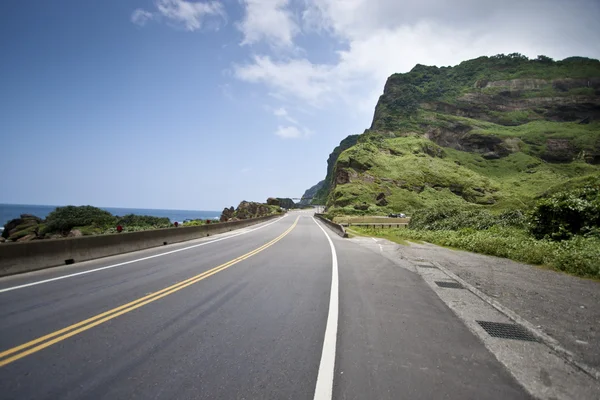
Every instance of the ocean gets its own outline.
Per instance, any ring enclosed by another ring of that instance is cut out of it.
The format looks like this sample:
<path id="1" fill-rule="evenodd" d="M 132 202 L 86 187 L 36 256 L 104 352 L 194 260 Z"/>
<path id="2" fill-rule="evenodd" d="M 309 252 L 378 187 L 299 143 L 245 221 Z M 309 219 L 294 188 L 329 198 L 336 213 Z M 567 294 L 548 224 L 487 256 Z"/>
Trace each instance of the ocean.
<path id="1" fill-rule="evenodd" d="M 221 211 L 187 210 L 151 209 L 123 208 L 99 207 L 115 215 L 121 216 L 129 214 L 144 215 L 169 218 L 172 223 L 177 222 L 181 223 L 188 219 L 217 219 L 221 216 Z M 58 206 L 44 205 L 28 205 L 0 204 L 0 232 L 5 223 L 12 219 L 17 218 L 22 214 L 32 214 L 43 219 Z"/>

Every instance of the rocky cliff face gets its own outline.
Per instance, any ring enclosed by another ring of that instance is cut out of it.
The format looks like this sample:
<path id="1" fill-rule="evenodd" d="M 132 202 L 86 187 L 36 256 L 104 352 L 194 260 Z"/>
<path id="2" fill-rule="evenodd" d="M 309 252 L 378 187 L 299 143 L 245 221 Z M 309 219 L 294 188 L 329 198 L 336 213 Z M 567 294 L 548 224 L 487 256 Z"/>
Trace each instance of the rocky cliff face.
<path id="1" fill-rule="evenodd" d="M 328 161 L 328 175 L 318 196 L 327 199 L 328 207 L 346 212 L 379 212 L 415 210 L 442 201 L 460 204 L 473 203 L 501 208 L 525 204 L 548 187 L 575 177 L 600 173 L 600 61 L 575 57 L 556 62 L 543 56 L 530 60 L 518 54 L 479 58 L 463 62 L 455 67 L 434 67 L 417 65 L 409 73 L 391 75 L 376 107 L 371 128 L 348 144 L 337 148 Z"/>
<path id="2" fill-rule="evenodd" d="M 237 220 L 253 218 L 265 216 L 277 213 L 280 209 L 279 205 L 271 205 L 255 202 L 242 201 L 235 210 L 232 205 L 232 207 L 224 209 L 220 218 L 220 222 L 234 221 Z"/>
<path id="3" fill-rule="evenodd" d="M 305 191 L 299 204 L 302 206 L 310 205 L 312 202 L 317 193 L 323 186 L 325 181 L 323 180 Z"/>
<path id="4" fill-rule="evenodd" d="M 321 205 L 326 203 L 329 194 L 331 189 L 334 185 L 334 168 L 340 154 L 344 151 L 356 144 L 360 135 L 350 135 L 343 139 L 340 143 L 329 156 L 327 162 L 327 174 L 322 184 L 313 197 L 312 203 Z"/>

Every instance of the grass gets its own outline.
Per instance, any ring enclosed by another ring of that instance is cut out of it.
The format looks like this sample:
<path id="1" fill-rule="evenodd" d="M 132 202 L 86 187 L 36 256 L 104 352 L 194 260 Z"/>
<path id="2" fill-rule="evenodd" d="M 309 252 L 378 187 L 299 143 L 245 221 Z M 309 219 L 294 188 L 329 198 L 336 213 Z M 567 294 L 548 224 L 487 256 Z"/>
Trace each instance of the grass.
<path id="1" fill-rule="evenodd" d="M 391 218 L 384 216 L 338 216 L 334 217 L 333 221 L 337 223 L 344 223 L 348 224 L 357 223 L 409 223 L 411 218 Z"/>
<path id="2" fill-rule="evenodd" d="M 386 239 L 399 244 L 406 246 L 410 245 L 410 242 L 419 242 L 421 241 L 411 240 L 410 241 L 399 238 L 397 235 L 387 234 L 385 230 L 377 230 L 378 234 L 374 235 L 370 233 L 364 232 L 368 229 L 364 228 L 345 228 L 345 229 L 349 236 L 348 237 L 350 238 L 358 236 L 363 237 L 370 237 L 375 236 Z"/>
<path id="3" fill-rule="evenodd" d="M 422 111 L 419 117 L 444 126 L 452 124 L 472 127 L 472 133 L 499 137 L 516 152 L 498 159 L 484 159 L 481 154 L 456 150 L 448 147 L 441 147 L 424 137 L 415 135 L 391 137 L 372 132 L 368 133 L 354 146 L 340 154 L 337 164 L 337 171 L 348 171 L 351 183 L 335 186 L 327 202 L 335 215 L 359 215 L 386 214 L 390 212 L 409 212 L 443 203 L 451 203 L 457 206 L 475 204 L 498 210 L 513 208 L 527 208 L 535 198 L 551 188 L 581 177 L 592 176 L 600 173 L 600 166 L 586 163 L 582 158 L 569 163 L 549 163 L 537 157 L 546 150 L 546 139 L 569 139 L 574 148 L 593 153 L 600 143 L 600 122 L 585 125 L 567 122 L 534 121 L 520 126 L 504 126 L 488 122 Z M 384 207 L 376 207 L 376 197 L 383 192 L 389 204 Z M 352 206 L 364 203 L 370 205 L 367 210 L 356 210 Z"/>
<path id="4" fill-rule="evenodd" d="M 556 270 L 583 277 L 600 279 L 600 239 L 577 237 L 568 241 L 557 242 L 546 240 L 537 240 L 528 235 L 526 231 L 519 229 L 494 227 L 490 229 L 478 231 L 472 229 L 436 231 L 405 229 L 378 229 L 357 227 L 352 229 L 361 235 L 381 237 L 395 241 L 419 240 L 444 246 L 489 255 L 507 258 L 517 261 L 526 263 L 546 266 Z"/>

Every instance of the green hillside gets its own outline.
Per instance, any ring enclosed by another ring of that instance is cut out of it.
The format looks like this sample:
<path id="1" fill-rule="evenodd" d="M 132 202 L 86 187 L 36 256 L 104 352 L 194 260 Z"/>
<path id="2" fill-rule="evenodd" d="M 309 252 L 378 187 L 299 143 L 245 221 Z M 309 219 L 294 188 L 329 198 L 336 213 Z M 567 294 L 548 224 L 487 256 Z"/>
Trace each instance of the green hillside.
<path id="1" fill-rule="evenodd" d="M 453 67 L 431 67 L 418 65 L 406 74 L 395 74 L 390 77 L 376 107 L 372 125 L 364 134 L 347 137 L 330 156 L 325 182 L 317 194 L 317 200 L 326 200 L 330 212 L 337 214 L 378 214 L 392 212 L 411 212 L 443 204 L 497 210 L 529 207 L 535 198 L 555 188 L 568 184 L 572 186 L 589 175 L 600 174 L 600 61 L 577 57 L 556 61 L 543 56 L 530 60 L 518 54 L 471 59 Z"/>

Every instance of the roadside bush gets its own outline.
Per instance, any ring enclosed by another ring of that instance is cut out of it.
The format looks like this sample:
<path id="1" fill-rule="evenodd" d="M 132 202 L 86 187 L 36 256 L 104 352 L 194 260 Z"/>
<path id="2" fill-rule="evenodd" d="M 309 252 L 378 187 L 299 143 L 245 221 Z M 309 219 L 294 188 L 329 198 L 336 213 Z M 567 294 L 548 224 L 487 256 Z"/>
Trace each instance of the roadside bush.
<path id="1" fill-rule="evenodd" d="M 411 219 L 409 227 L 413 229 L 434 230 L 458 230 L 467 228 L 471 228 L 477 230 L 487 230 L 494 226 L 524 228 L 526 223 L 526 218 L 523 212 L 519 210 L 506 211 L 498 215 L 488 212 L 490 211 L 473 208 L 441 207 L 439 208 L 419 211 L 414 213 Z"/>
<path id="2" fill-rule="evenodd" d="M 188 220 L 183 222 L 183 226 L 199 226 L 206 225 L 208 220 L 209 222 L 211 224 L 215 224 L 221 222 L 218 220 L 194 219 L 196 220 Z"/>
<path id="3" fill-rule="evenodd" d="M 160 217 L 141 215 L 129 214 L 122 217 L 117 217 L 117 225 L 126 226 L 135 226 L 168 227 L 172 225 L 168 217 Z"/>
<path id="4" fill-rule="evenodd" d="M 110 212 L 91 206 L 66 206 L 64 207 L 58 207 L 47 216 L 46 221 L 46 232 L 53 233 L 57 232 L 66 233 L 76 226 L 90 226 L 101 228 L 116 224 L 116 219 Z"/>
<path id="5" fill-rule="evenodd" d="M 600 239 L 593 237 L 583 237 L 579 236 L 572 239 L 559 242 L 546 239 L 537 240 L 530 236 L 526 230 L 515 228 L 507 228 L 496 226 L 487 230 L 477 231 L 471 228 L 467 228 L 459 230 L 439 230 L 387 229 L 383 230 L 370 228 L 352 227 L 357 231 L 370 235 L 403 240 L 417 240 L 478 253 L 507 258 L 530 264 L 546 265 L 554 269 L 585 277 L 600 278 Z"/>
<path id="6" fill-rule="evenodd" d="M 587 236 L 597 236 L 600 228 L 600 190 L 596 187 L 588 187 L 581 189 L 561 192 L 544 199 L 538 201 L 530 217 L 530 231 L 533 236 L 539 239 L 546 238 L 554 240 L 565 240 L 579 234 Z"/>

